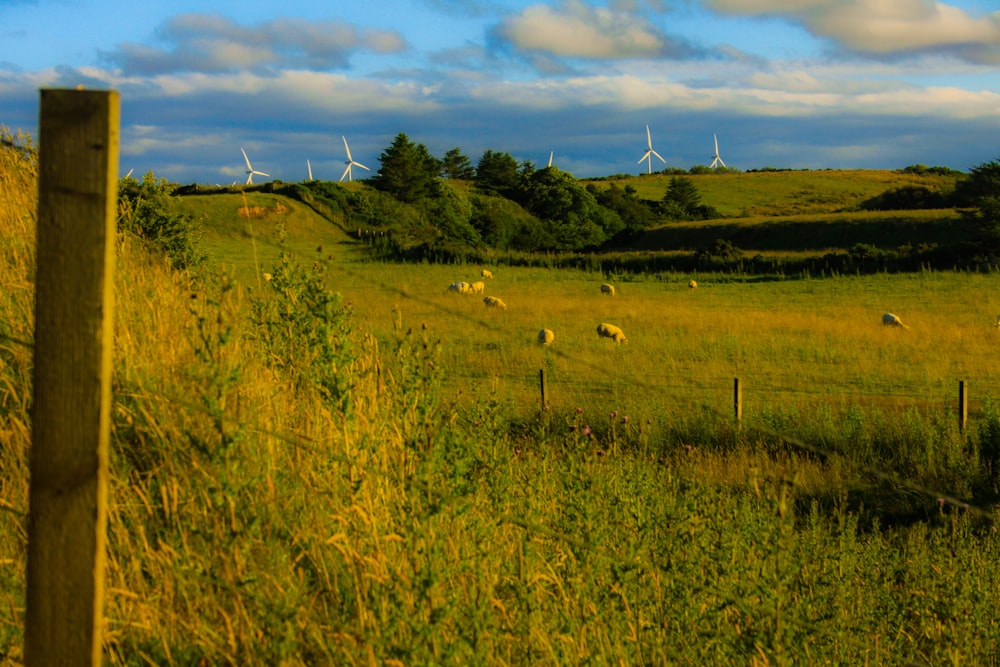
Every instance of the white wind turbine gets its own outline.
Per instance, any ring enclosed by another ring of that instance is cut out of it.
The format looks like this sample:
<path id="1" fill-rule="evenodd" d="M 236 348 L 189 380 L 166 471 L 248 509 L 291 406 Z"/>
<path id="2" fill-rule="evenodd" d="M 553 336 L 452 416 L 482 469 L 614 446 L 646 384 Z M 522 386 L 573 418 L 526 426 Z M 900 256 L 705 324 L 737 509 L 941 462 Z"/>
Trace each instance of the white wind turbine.
<path id="1" fill-rule="evenodd" d="M 252 180 L 254 174 L 262 176 L 269 177 L 269 174 L 253 169 L 253 168 L 245 151 L 242 147 L 241 151 L 245 160 L 247 169 L 246 170 L 247 176 L 246 185 L 252 185 Z"/>
<path id="2" fill-rule="evenodd" d="M 651 159 L 654 155 L 664 163 L 666 163 L 665 159 L 656 152 L 652 147 L 650 130 L 648 125 L 646 125 L 647 135 L 647 148 L 642 158 L 636 164 L 641 164 L 644 160 L 647 161 L 647 173 L 651 175 Z"/>
<path id="3" fill-rule="evenodd" d="M 709 168 L 717 168 L 720 164 L 723 168 L 727 168 L 725 163 L 721 158 L 719 152 L 717 136 L 714 133 L 713 136 L 715 145 L 715 149 L 714 158 Z"/>
<path id="4" fill-rule="evenodd" d="M 347 166 L 340 179 L 341 183 L 346 177 L 350 182 L 352 179 L 352 167 L 356 166 L 369 171 L 371 170 L 366 166 L 353 160 L 346 138 L 342 136 L 344 142 L 347 159 L 345 162 Z"/>

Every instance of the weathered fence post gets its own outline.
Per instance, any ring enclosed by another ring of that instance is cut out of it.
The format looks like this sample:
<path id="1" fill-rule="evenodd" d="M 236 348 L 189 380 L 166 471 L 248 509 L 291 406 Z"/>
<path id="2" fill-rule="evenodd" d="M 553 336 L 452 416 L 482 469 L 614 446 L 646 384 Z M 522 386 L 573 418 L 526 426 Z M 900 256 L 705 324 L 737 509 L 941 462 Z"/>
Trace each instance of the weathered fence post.
<path id="1" fill-rule="evenodd" d="M 966 431 L 968 415 L 968 396 L 965 381 L 960 379 L 959 384 L 959 393 L 958 416 L 960 429 L 963 433 Z"/>
<path id="2" fill-rule="evenodd" d="M 24 662 L 29 667 L 44 665 L 100 665 L 104 574 L 112 337 L 113 278 L 120 108 L 119 95 L 113 91 L 42 90 L 41 95 L 34 373 L 28 535 L 27 592 Z"/>
<path id="3" fill-rule="evenodd" d="M 544 369 L 540 369 L 539 376 L 540 384 L 541 400 L 541 404 L 542 410 L 547 409 L 548 405 L 548 399 L 547 384 Z"/>
<path id="4" fill-rule="evenodd" d="M 743 408 L 742 397 L 742 389 L 740 384 L 740 380 L 738 377 L 734 379 L 734 415 L 737 426 L 741 425 Z"/>

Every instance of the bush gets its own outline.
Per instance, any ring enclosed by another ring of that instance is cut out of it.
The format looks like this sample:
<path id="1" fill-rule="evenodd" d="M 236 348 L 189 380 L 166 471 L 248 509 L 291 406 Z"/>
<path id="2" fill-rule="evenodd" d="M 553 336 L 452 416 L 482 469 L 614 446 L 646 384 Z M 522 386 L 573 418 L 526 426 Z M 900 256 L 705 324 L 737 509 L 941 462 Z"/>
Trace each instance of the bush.
<path id="1" fill-rule="evenodd" d="M 119 184 L 117 230 L 119 234 L 125 233 L 137 236 L 167 256 L 174 268 L 181 269 L 192 267 L 201 263 L 205 257 L 198 247 L 197 236 L 191 221 L 176 213 L 170 197 L 173 188 L 166 179 L 156 178 L 153 172 L 148 172 L 141 181 L 128 177 L 122 178 Z"/>

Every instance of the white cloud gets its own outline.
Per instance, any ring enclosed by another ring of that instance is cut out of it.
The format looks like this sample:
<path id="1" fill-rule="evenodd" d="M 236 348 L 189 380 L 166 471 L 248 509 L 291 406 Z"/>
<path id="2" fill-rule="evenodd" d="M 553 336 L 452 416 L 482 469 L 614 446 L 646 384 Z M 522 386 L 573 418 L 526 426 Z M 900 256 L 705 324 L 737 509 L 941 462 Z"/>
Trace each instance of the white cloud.
<path id="1" fill-rule="evenodd" d="M 558 6 L 536 5 L 526 8 L 519 14 L 504 21 L 498 29 L 498 33 L 517 48 L 525 51 L 547 53 L 555 56 L 591 59 L 613 59 L 663 56 L 682 50 L 678 45 L 644 19 L 625 12 L 591 6 L 577 0 L 566 0 Z"/>
<path id="2" fill-rule="evenodd" d="M 105 54 L 105 58 L 129 73 L 157 74 L 182 71 L 222 72 L 263 67 L 306 67 L 318 69 L 346 67 L 351 54 L 358 51 L 368 51 L 380 54 L 395 53 L 406 49 L 406 41 L 398 32 L 372 29 L 361 30 L 347 23 L 328 21 L 308 21 L 300 19 L 277 19 L 249 27 L 242 26 L 225 17 L 206 14 L 183 14 L 170 19 L 158 32 L 160 39 L 169 46 L 162 48 L 128 42 L 118 45 L 117 49 Z"/>
<path id="3" fill-rule="evenodd" d="M 932 0 L 705 0 L 708 6 L 720 12 L 754 16 L 784 16 L 798 21 L 813 34 L 831 39 L 852 51 L 874 55 L 888 55 L 926 51 L 950 51 L 971 62 L 1000 63 L 1000 12 L 975 16 L 955 6 Z"/>

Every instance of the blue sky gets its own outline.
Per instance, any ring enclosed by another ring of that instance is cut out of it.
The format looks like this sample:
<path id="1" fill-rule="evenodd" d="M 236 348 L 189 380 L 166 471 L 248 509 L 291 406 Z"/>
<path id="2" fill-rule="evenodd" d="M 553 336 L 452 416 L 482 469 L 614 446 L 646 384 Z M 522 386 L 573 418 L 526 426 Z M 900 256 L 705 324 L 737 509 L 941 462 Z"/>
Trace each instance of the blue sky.
<path id="1" fill-rule="evenodd" d="M 687 168 L 712 162 L 714 133 L 726 164 L 738 168 L 899 168 L 918 163 L 964 169 L 1000 158 L 1000 14 L 993 0 L 401 0 L 362 1 L 121 3 L 69 0 L 0 0 L 0 124 L 37 136 L 39 89 L 53 87 L 116 88 L 122 95 L 121 171 L 152 172 L 179 183 L 228 183 L 245 178 L 241 146 L 258 169 L 286 182 L 305 179 L 307 159 L 316 178 L 338 180 L 344 168 L 343 135 L 347 135 L 355 159 L 377 170 L 381 153 L 401 131 L 439 156 L 457 146 L 475 163 L 487 148 L 544 166 L 553 151 L 555 165 L 580 177 L 642 172 L 648 123 L 655 148 L 670 166 Z"/>

